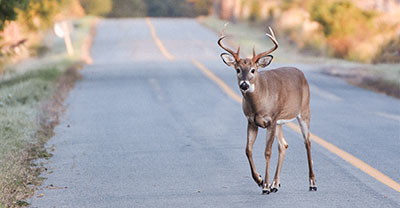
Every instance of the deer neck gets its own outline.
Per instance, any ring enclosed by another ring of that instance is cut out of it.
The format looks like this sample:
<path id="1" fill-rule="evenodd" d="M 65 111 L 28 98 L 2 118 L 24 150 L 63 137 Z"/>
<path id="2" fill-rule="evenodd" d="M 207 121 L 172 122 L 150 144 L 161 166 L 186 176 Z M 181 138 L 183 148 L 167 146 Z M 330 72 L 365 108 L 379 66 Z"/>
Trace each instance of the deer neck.
<path id="1" fill-rule="evenodd" d="M 261 111 L 262 105 L 263 105 L 262 100 L 268 97 L 269 92 L 268 91 L 268 87 L 258 78 L 260 77 L 256 77 L 256 79 L 254 83 L 254 90 L 253 92 L 249 92 L 243 93 L 243 97 L 251 107 L 253 112 L 257 113 L 260 109 Z"/>

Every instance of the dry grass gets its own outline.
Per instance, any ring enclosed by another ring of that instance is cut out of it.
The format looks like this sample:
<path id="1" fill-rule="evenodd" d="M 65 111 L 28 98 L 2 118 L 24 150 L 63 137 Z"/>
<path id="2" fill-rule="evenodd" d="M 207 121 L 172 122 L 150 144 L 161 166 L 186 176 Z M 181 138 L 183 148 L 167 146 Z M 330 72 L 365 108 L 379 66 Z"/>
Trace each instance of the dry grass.
<path id="1" fill-rule="evenodd" d="M 0 207 L 19 207 L 29 205 L 23 200 L 33 194 L 36 185 L 40 184 L 43 179 L 39 175 L 43 168 L 38 158 L 46 159 L 52 156 L 44 147 L 45 142 L 53 135 L 53 129 L 58 122 L 58 118 L 63 108 L 63 100 L 76 81 L 79 77 L 78 69 L 81 65 L 80 57 L 81 53 L 81 48 L 90 31 L 90 24 L 92 19 L 86 18 L 76 23 L 79 27 L 75 28 L 74 39 L 75 40 L 74 47 L 77 53 L 75 57 L 67 57 L 63 45 L 56 43 L 49 50 L 49 54 L 39 60 L 31 60 L 26 64 L 22 64 L 8 69 L 7 73 L 0 78 L 0 192 Z"/>
<path id="2" fill-rule="evenodd" d="M 350 83 L 357 86 L 377 92 L 386 94 L 393 97 L 400 98 L 400 64 L 381 64 L 379 65 L 366 65 L 362 67 L 357 67 L 349 68 L 337 66 L 330 66 L 323 69 L 323 73 L 330 75 L 339 77 L 344 79 Z"/>
<path id="3" fill-rule="evenodd" d="M 39 111 L 37 106 L 46 99 L 54 92 L 55 84 L 55 80 L 60 76 L 57 68 L 51 68 L 38 71 L 38 73 L 32 73 L 21 78 L 18 77 L 14 80 L 9 80 L 8 82 L 2 83 L 0 91 L 0 102 L 1 106 L 0 111 L 1 116 L 0 119 L 1 144 L 0 151 L 0 202 L 5 206 L 11 206 L 17 204 L 18 202 L 32 193 L 32 185 L 36 184 L 37 168 L 31 167 L 31 161 L 39 155 L 43 155 L 36 150 L 42 138 L 37 138 L 41 124 L 38 120 L 39 116 Z"/>

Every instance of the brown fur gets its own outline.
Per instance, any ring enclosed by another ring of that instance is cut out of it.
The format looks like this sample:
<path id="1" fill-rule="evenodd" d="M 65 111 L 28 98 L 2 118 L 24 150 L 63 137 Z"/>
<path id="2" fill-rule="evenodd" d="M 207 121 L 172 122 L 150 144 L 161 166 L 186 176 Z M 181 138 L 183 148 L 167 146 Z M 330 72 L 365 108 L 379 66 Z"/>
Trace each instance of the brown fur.
<path id="1" fill-rule="evenodd" d="M 310 186 L 310 190 L 316 190 L 315 181 L 315 177 L 313 172 L 310 148 L 310 135 L 308 131 L 310 120 L 310 109 L 309 105 L 310 95 L 309 85 L 303 73 L 299 69 L 292 67 L 284 67 L 276 69 L 258 72 L 258 68 L 265 67 L 268 63 L 260 63 L 260 59 L 255 62 L 251 59 L 240 59 L 231 63 L 228 59 L 223 61 L 229 66 L 233 66 L 237 71 L 238 85 L 245 81 L 254 86 L 254 91 L 250 92 L 249 89 L 245 91 L 241 90 L 243 96 L 242 105 L 243 111 L 248 121 L 246 153 L 248 158 L 253 178 L 258 185 L 262 187 L 264 193 L 274 192 L 278 190 L 280 183 L 279 177 L 285 153 L 288 145 L 283 135 L 281 124 L 276 123 L 280 120 L 288 120 L 297 118 L 299 124 L 305 126 L 302 129 L 308 159 Z M 252 151 L 259 127 L 266 128 L 268 133 L 265 151 L 266 167 L 264 181 L 256 170 L 252 156 Z M 269 168 L 272 144 L 274 139 L 277 135 L 279 146 L 279 153 L 278 162 L 274 179 L 271 185 L 269 182 Z"/>
<path id="2" fill-rule="evenodd" d="M 274 42 L 274 47 L 266 51 L 256 55 L 253 47 L 253 58 L 241 59 L 239 55 L 240 46 L 236 52 L 222 45 L 222 40 L 226 37 L 222 35 L 227 25 L 226 23 L 217 44 L 222 48 L 229 53 L 222 53 L 221 57 L 226 65 L 235 68 L 237 74 L 238 84 L 243 96 L 242 105 L 243 111 L 248 120 L 246 152 L 249 162 L 252 176 L 256 183 L 263 188 L 263 193 L 276 192 L 280 185 L 280 173 L 287 147 L 287 142 L 283 136 L 282 127 L 283 122 L 292 119 L 296 118 L 301 128 L 302 133 L 307 153 L 309 172 L 310 191 L 316 191 L 315 178 L 312 167 L 310 135 L 309 131 L 310 117 L 310 109 L 309 105 L 310 95 L 309 85 L 304 75 L 299 69 L 292 67 L 284 67 L 272 70 L 258 72 L 259 68 L 267 67 L 271 62 L 274 56 L 268 55 L 278 48 L 278 43 L 271 28 L 269 28 L 271 34 L 265 34 Z M 256 170 L 252 155 L 252 150 L 258 131 L 258 127 L 267 129 L 266 147 L 264 153 L 266 161 L 265 178 L 263 180 Z M 271 185 L 269 182 L 269 168 L 272 144 L 276 135 L 277 136 L 279 153 L 277 166 L 274 179 Z"/>

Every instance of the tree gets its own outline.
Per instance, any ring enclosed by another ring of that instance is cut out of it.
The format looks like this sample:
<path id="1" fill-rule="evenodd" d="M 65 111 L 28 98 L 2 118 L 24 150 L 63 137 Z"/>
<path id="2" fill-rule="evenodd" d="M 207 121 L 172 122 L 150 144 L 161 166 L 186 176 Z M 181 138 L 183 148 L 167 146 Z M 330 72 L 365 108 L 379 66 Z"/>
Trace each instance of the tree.
<path id="1" fill-rule="evenodd" d="M 19 14 L 18 21 L 30 31 L 44 29 L 48 28 L 52 26 L 55 20 L 55 16 L 60 12 L 63 5 L 67 3 L 67 1 L 42 0 L 31 0 L 22 8 L 17 8 L 18 16 Z"/>
<path id="2" fill-rule="evenodd" d="M 210 12 L 213 5 L 213 1 L 211 0 L 187 0 L 187 2 L 193 5 L 194 9 L 195 10 L 197 15 L 208 15 Z"/>
<path id="3" fill-rule="evenodd" d="M 143 0 L 113 0 L 113 5 L 111 13 L 108 15 L 111 17 L 139 17 L 146 16 L 147 12 L 147 7 Z"/>
<path id="4" fill-rule="evenodd" d="M 347 57 L 352 49 L 357 43 L 362 41 L 371 34 L 374 34 L 376 29 L 373 24 L 373 19 L 375 15 L 373 12 L 363 10 L 354 5 L 350 0 L 343 0 L 330 2 L 330 1 L 315 0 L 310 9 L 311 19 L 318 22 L 321 24 L 324 33 L 328 40 L 328 45 L 334 50 L 334 54 L 336 57 L 343 58 Z"/>
<path id="5" fill-rule="evenodd" d="M 193 7 L 185 0 L 144 0 L 147 5 L 148 9 L 147 11 L 148 11 L 147 15 L 150 16 L 155 16 L 160 17 L 158 16 L 183 17 L 181 16 L 191 17 L 196 16 L 196 12 L 195 12 Z"/>
<path id="6" fill-rule="evenodd" d="M 28 0 L 14 0 L 10 1 L 6 0 L 7 1 L 1 0 L 0 1 L 0 31 L 3 30 L 5 25 L 7 21 L 15 20 L 17 17 L 17 13 L 16 9 L 19 8 L 23 8 L 28 2 Z"/>
<path id="7" fill-rule="evenodd" d="M 106 15 L 111 12 L 112 8 L 112 4 L 113 4 L 112 0 L 81 0 L 82 7 L 84 8 L 87 14 L 94 15 Z"/>

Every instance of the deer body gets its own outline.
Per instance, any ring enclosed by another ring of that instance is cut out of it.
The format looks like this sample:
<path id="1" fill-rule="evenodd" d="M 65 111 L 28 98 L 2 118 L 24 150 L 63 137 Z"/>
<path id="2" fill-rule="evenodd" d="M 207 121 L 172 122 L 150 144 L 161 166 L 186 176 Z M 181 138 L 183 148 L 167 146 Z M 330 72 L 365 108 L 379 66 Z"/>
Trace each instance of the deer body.
<path id="1" fill-rule="evenodd" d="M 255 88 L 254 92 L 242 92 L 244 98 L 242 102 L 244 113 L 251 123 L 263 128 L 267 127 L 260 122 L 261 117 L 262 118 L 273 120 L 279 123 L 284 123 L 285 120 L 293 120 L 300 114 L 303 104 L 308 105 L 309 91 L 307 82 L 302 72 L 296 68 L 286 67 L 277 69 L 266 71 L 262 71 L 258 73 L 258 77 L 255 81 Z M 292 82 L 286 82 L 284 81 L 291 78 Z"/>
<path id="2" fill-rule="evenodd" d="M 223 46 L 221 40 L 225 37 L 221 34 L 218 44 L 230 54 L 226 53 L 221 54 L 224 63 L 236 69 L 239 87 L 243 96 L 242 105 L 243 111 L 248 121 L 247 132 L 247 137 L 246 154 L 248 158 L 253 179 L 261 187 L 264 193 L 277 192 L 280 185 L 280 174 L 283 161 L 288 146 L 287 142 L 283 136 L 282 125 L 292 120 L 297 119 L 301 129 L 307 153 L 309 172 L 310 191 L 316 191 L 315 178 L 312 167 L 310 135 L 309 131 L 310 113 L 309 101 L 310 99 L 310 92 L 308 83 L 304 75 L 299 69 L 292 67 L 284 67 L 272 70 L 264 71 L 258 71 L 259 68 L 263 68 L 269 65 L 273 58 L 269 53 L 277 49 L 278 44 L 270 27 L 271 34 L 266 34 L 274 42 L 275 47 L 265 52 L 256 55 L 253 48 L 253 58 L 240 59 L 239 54 L 240 48 L 235 52 Z M 252 155 L 252 151 L 259 127 L 267 129 L 266 147 L 264 153 L 266 161 L 265 177 L 263 181 L 261 176 L 256 170 Z M 269 168 L 272 146 L 275 136 L 278 141 L 278 147 L 279 153 L 277 167 L 273 181 L 269 184 Z"/>

